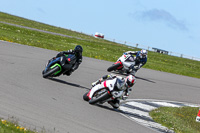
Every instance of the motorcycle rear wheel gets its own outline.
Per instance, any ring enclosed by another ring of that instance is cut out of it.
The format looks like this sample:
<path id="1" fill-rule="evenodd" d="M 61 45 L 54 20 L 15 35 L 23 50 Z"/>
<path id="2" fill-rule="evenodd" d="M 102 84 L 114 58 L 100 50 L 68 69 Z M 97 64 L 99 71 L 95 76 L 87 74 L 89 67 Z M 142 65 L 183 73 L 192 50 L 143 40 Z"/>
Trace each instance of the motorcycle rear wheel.
<path id="1" fill-rule="evenodd" d="M 59 71 L 60 67 L 58 66 L 57 66 L 52 69 L 43 74 L 43 78 L 46 78 L 50 76 L 56 72 Z"/>
<path id="2" fill-rule="evenodd" d="M 111 96 L 108 92 L 107 90 L 99 95 L 97 94 L 99 91 L 103 91 L 101 90 L 100 90 L 96 92 L 95 92 L 91 99 L 89 100 L 89 104 L 95 104 L 99 102 L 103 101 L 111 97 Z"/>
<path id="3" fill-rule="evenodd" d="M 114 64 L 106 70 L 109 72 L 115 70 L 122 64 L 118 63 L 116 64 Z"/>

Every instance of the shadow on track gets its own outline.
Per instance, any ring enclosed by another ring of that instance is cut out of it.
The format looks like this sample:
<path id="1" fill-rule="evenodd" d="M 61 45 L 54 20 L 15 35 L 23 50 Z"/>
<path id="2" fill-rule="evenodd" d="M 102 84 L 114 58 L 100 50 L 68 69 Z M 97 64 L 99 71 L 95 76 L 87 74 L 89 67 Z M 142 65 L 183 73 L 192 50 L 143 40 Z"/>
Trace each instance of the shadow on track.
<path id="1" fill-rule="evenodd" d="M 117 112 L 120 112 L 120 110 L 112 108 L 110 104 L 110 107 L 107 106 L 102 104 L 95 104 L 96 107 L 97 106 L 104 109 Z M 93 105 L 93 106 L 94 106 L 94 105 Z"/>
<path id="2" fill-rule="evenodd" d="M 136 79 L 138 79 L 143 80 L 148 82 L 155 83 L 157 83 L 148 79 L 143 78 L 136 76 L 135 75 Z"/>
<path id="3" fill-rule="evenodd" d="M 89 88 L 76 84 L 67 82 L 63 80 L 52 78 L 47 78 L 50 80 L 61 83 L 69 85 L 80 88 L 84 89 L 89 90 Z"/>
<path id="4" fill-rule="evenodd" d="M 149 82 L 153 83 L 157 83 L 153 81 L 148 79 L 143 78 L 136 76 L 135 75 L 137 81 L 137 79 L 138 79 Z M 125 76 L 128 76 L 128 74 L 118 72 L 114 71 L 116 72 L 112 72 L 112 73 Z"/>

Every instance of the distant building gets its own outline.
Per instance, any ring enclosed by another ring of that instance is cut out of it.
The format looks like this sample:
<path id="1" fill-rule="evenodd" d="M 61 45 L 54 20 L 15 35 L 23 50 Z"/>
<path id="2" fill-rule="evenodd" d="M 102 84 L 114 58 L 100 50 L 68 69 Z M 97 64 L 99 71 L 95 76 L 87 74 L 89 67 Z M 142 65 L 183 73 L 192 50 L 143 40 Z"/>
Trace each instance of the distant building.
<path id="1" fill-rule="evenodd" d="M 96 38 L 104 38 L 104 34 L 96 32 L 95 35 Z"/>
<path id="2" fill-rule="evenodd" d="M 154 52 L 157 52 L 163 54 L 167 54 L 167 56 L 169 52 L 161 49 L 156 48 L 152 48 Z"/>

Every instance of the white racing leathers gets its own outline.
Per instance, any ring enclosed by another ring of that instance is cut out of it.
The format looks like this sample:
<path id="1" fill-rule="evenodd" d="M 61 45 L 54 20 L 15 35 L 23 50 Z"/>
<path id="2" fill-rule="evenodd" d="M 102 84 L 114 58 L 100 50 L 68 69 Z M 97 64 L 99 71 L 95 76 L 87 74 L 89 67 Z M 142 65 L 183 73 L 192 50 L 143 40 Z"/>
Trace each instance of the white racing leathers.
<path id="1" fill-rule="evenodd" d="M 132 70 L 132 68 L 135 64 L 135 57 L 130 54 L 124 54 L 116 61 L 121 61 L 121 62 L 123 65 L 123 69 L 126 71 L 130 71 L 131 68 Z"/>
<path id="2" fill-rule="evenodd" d="M 125 80 L 121 77 L 117 77 L 113 79 L 109 79 L 100 83 L 101 84 L 98 84 L 91 89 L 89 93 L 89 99 L 91 99 L 94 93 L 99 90 L 105 88 L 107 88 L 111 94 L 112 95 L 112 99 L 117 98 L 123 96 L 123 93 L 125 89 L 126 91 L 125 84 Z"/>

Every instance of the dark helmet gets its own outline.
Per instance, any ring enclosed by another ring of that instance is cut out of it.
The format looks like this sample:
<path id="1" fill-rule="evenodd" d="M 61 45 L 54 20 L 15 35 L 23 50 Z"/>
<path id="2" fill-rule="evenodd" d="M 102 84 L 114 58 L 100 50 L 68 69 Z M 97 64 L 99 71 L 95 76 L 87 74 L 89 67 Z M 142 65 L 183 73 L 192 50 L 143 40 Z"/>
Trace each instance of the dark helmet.
<path id="1" fill-rule="evenodd" d="M 75 53 L 82 53 L 83 52 L 83 48 L 79 45 L 77 45 L 74 49 Z"/>

